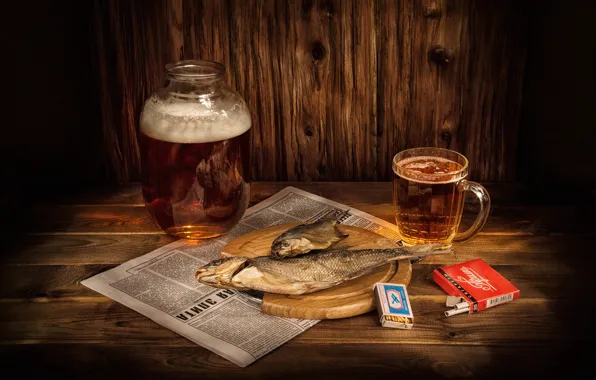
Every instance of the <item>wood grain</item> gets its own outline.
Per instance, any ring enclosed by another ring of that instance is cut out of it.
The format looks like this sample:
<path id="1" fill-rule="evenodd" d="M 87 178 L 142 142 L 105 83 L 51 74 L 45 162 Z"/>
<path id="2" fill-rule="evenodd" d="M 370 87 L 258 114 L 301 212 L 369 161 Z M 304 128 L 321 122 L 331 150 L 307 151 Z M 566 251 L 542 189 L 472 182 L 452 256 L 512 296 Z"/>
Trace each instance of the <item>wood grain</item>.
<path id="1" fill-rule="evenodd" d="M 370 198 L 370 203 L 377 203 L 378 199 L 391 200 L 391 182 L 334 182 L 331 186 L 330 182 L 298 182 L 294 181 L 266 182 L 259 181 L 251 183 L 251 204 L 257 203 L 288 186 L 297 187 L 324 197 L 334 196 L 340 199 L 353 201 L 365 197 Z M 59 205 L 125 205 L 133 207 L 143 205 L 142 188 L 140 182 L 131 182 L 123 185 L 109 185 L 99 186 L 79 194 L 72 194 L 55 200 L 54 204 Z M 496 183 L 483 184 L 491 194 L 493 202 L 501 203 L 505 202 L 509 203 L 513 200 L 519 200 L 520 196 L 526 192 L 520 185 L 508 185 Z"/>
<path id="2" fill-rule="evenodd" d="M 376 314 L 371 313 L 340 320 L 323 320 L 313 328 L 292 339 L 291 344 L 313 345 L 330 343 L 425 344 L 474 345 L 478 346 L 491 345 L 531 345 L 549 341 L 553 344 L 565 342 L 589 342 L 591 337 L 578 329 L 570 330 L 565 326 L 587 326 L 592 318 L 584 313 L 564 313 L 578 303 L 577 299 L 520 299 L 508 304 L 495 307 L 477 314 L 445 317 L 445 296 L 412 298 L 411 305 L 415 313 L 414 328 L 405 333 L 380 327 Z M 112 344 L 117 340 L 119 344 L 150 344 L 156 346 L 194 345 L 183 337 L 159 325 L 148 318 L 114 301 L 106 299 L 102 302 L 2 302 L 4 312 L 0 318 L 0 343 L 75 343 Z"/>
<path id="3" fill-rule="evenodd" d="M 102 295 L 80 284 L 81 281 L 116 266 L 116 264 L 92 264 L 90 265 L 13 265 L 0 267 L 1 283 L 0 298 L 8 302 L 103 302 L 107 300 Z M 524 265 L 492 265 L 495 269 L 519 288 L 523 297 L 542 299 L 544 297 L 551 299 L 565 298 L 571 296 L 573 292 L 581 292 L 583 284 L 570 280 L 575 275 L 588 275 L 587 271 L 579 266 L 562 261 L 558 262 L 545 259 L 541 265 L 537 263 Z M 432 271 L 443 264 L 418 264 L 412 266 L 411 280 L 408 288 L 412 297 L 425 296 L 443 296 L 447 295 L 432 280 Z M 490 256 L 483 256 L 486 261 L 490 261 Z"/>
<path id="4" fill-rule="evenodd" d="M 5 235 L 0 242 L 5 248 L 0 258 L 0 262 L 4 265 L 18 266 L 37 265 L 71 265 L 75 266 L 90 265 L 114 265 L 119 264 L 161 247 L 176 240 L 176 238 L 161 234 L 150 235 L 142 234 L 79 234 L 73 235 L 54 234 L 28 236 L 24 242 L 10 244 Z M 567 235 L 541 236 L 521 235 L 507 236 L 481 235 L 467 242 L 453 244 L 458 256 L 445 255 L 439 258 L 428 258 L 419 264 L 451 264 L 472 259 L 482 255 L 489 265 L 511 266 L 556 266 L 559 261 L 580 261 L 585 255 L 585 247 L 589 246 L 594 239 L 594 235 L 580 235 L 571 237 Z"/>
<path id="5" fill-rule="evenodd" d="M 509 181 L 515 178 L 515 150 L 526 48 L 523 7 L 514 1 L 465 1 L 438 0 L 372 1 L 304 0 L 289 2 L 268 0 L 130 1 L 122 3 L 95 0 L 95 17 L 92 26 L 97 81 L 100 94 L 105 156 L 108 166 L 107 177 L 118 181 L 138 179 L 139 149 L 136 140 L 140 108 L 150 93 L 163 85 L 165 63 L 180 59 L 206 59 L 220 61 L 227 66 L 226 81 L 243 95 L 249 106 L 253 121 L 252 140 L 253 178 L 260 180 L 388 180 L 391 174 L 391 157 L 403 148 L 426 145 L 448 147 L 458 150 L 470 158 L 472 179 Z"/>
<path id="6" fill-rule="evenodd" d="M 0 354 L 7 369 L 18 369 L 23 376 L 58 373 L 65 378 L 106 378 L 124 374 L 170 378 L 306 378 L 360 378 L 373 375 L 400 375 L 427 378 L 541 376 L 564 370 L 568 376 L 578 369 L 585 370 L 593 360 L 593 318 L 590 312 L 568 312 L 580 305 L 589 311 L 591 305 L 585 294 L 594 294 L 594 283 L 580 279 L 590 278 L 594 225 L 589 219 L 593 205 L 589 196 L 565 197 L 546 201 L 542 193 L 522 193 L 530 198 L 519 198 L 518 191 L 499 186 L 494 189 L 495 211 L 492 229 L 467 242 L 456 245 L 457 257 L 441 255 L 412 265 L 412 279 L 408 288 L 415 316 L 414 329 L 406 331 L 381 328 L 374 312 L 339 320 L 324 320 L 246 368 L 242 369 L 132 310 L 81 285 L 82 280 L 176 240 L 150 228 L 138 197 L 138 185 L 106 192 L 92 193 L 65 200 L 59 205 L 32 205 L 34 218 L 16 212 L 18 224 L 39 228 L 43 233 L 15 235 L 5 230 L 0 236 L 0 243 L 4 248 L 0 258 Z M 482 257 L 521 290 L 521 299 L 475 314 L 444 318 L 445 294 L 432 280 L 432 272 L 437 266 Z M 306 190 L 391 219 L 391 188 L 389 183 L 313 183 L 300 186 Z M 264 199 L 287 185 L 282 183 L 258 183 L 253 186 L 252 203 Z"/>
<path id="7" fill-rule="evenodd" d="M 61 200 L 55 204 L 32 204 L 30 208 L 17 207 L 11 216 L 13 223 L 5 228 L 39 234 L 146 234 L 150 235 L 162 233 L 145 208 L 137 185 L 128 185 L 119 190 L 107 188 L 79 196 Z M 561 233 L 578 234 L 589 234 L 596 230 L 596 221 L 590 216 L 596 212 L 596 199 L 586 188 L 577 190 L 573 187 L 566 190 L 556 187 L 554 193 L 545 190 L 494 184 L 487 186 L 493 202 L 487 223 L 481 231 L 481 235 L 495 234 L 506 235 L 544 235 Z M 347 205 L 395 224 L 390 183 L 299 183 L 293 182 L 285 183 L 255 182 L 251 187 L 251 206 L 259 202 L 290 185 Z M 471 225 L 477 212 L 477 205 L 471 196 L 466 203 L 461 229 Z M 582 199 L 581 207 L 574 203 L 574 199 Z M 12 233 L 5 236 L 10 239 Z"/>
<path id="8" fill-rule="evenodd" d="M 7 363 L 8 368 L 16 367 L 22 358 L 30 358 L 36 362 L 36 366 L 18 366 L 20 373 L 25 377 L 31 373 L 45 375 L 49 372 L 56 372 L 68 378 L 120 378 L 124 376 L 147 376 L 151 378 L 265 379 L 283 379 L 325 378 L 360 379 L 372 376 L 409 376 L 422 379 L 471 378 L 505 378 L 512 375 L 528 378 L 535 376 L 549 376 L 562 370 L 566 374 L 588 369 L 589 350 L 586 344 L 573 343 L 561 344 L 554 349 L 543 344 L 525 347 L 448 345 L 382 344 L 367 343 L 361 344 L 323 344 L 312 346 L 294 345 L 291 341 L 246 368 L 240 368 L 211 352 L 195 345 L 166 347 L 150 345 L 44 344 L 0 345 L 0 353 Z"/>
<path id="9" fill-rule="evenodd" d="M 264 293 L 262 308 L 263 313 L 284 317 L 303 319 L 334 319 L 345 318 L 362 314 L 372 311 L 375 307 L 372 289 L 376 282 L 390 282 L 408 285 L 411 277 L 411 264 L 409 260 L 405 259 L 383 265 L 370 273 L 333 287 L 302 295 L 291 295 Z M 250 232 L 235 239 L 222 248 L 220 255 L 223 257 L 238 256 L 252 257 L 269 256 L 273 241 L 284 232 L 298 225 L 297 223 L 289 223 L 270 227 Z M 361 228 L 350 226 L 341 226 L 341 232 L 349 235 L 335 244 L 334 247 L 345 246 L 351 250 L 368 249 L 393 248 L 398 247 L 395 243 L 379 235 Z"/>
<path id="10" fill-rule="evenodd" d="M 133 207 L 118 205 L 109 205 L 98 207 L 94 205 L 71 206 L 67 205 L 53 206 L 41 205 L 31 210 L 22 210 L 22 214 L 16 215 L 18 222 L 6 228 L 33 233 L 74 233 L 78 234 L 89 233 L 135 233 L 158 234 L 162 232 L 143 205 Z M 490 215 L 480 234 L 516 234 L 521 235 L 563 233 L 592 233 L 596 224 L 591 216 L 596 210 L 596 206 L 588 204 L 583 210 L 574 205 L 519 207 L 521 206 L 491 205 Z M 391 223 L 395 223 L 391 200 L 382 200 L 378 198 L 372 203 L 352 198 L 352 201 L 341 201 L 342 196 L 330 199 L 342 202 L 347 206 L 366 212 Z M 470 226 L 477 214 L 477 204 L 465 204 L 460 230 Z"/>
<path id="11" fill-rule="evenodd" d="M 265 182 L 258 181 L 251 184 L 251 205 L 263 200 L 288 186 L 296 187 L 315 194 L 342 202 L 361 202 L 366 199 L 368 204 L 386 203 L 391 201 L 392 186 L 390 182 L 299 182 L 295 181 Z M 592 205 L 596 200 L 596 195 L 590 187 L 581 184 L 569 183 L 558 184 L 554 183 L 547 187 L 533 187 L 527 184 L 519 183 L 508 183 L 490 182 L 481 184 L 490 192 L 491 200 L 494 204 L 511 206 L 560 205 L 577 205 L 576 199 L 583 199 L 586 205 Z M 141 207 L 143 203 L 141 184 L 137 182 L 131 182 L 123 185 L 115 185 L 103 184 L 79 193 L 54 194 L 52 200 L 54 205 L 124 205 L 132 207 Z"/>

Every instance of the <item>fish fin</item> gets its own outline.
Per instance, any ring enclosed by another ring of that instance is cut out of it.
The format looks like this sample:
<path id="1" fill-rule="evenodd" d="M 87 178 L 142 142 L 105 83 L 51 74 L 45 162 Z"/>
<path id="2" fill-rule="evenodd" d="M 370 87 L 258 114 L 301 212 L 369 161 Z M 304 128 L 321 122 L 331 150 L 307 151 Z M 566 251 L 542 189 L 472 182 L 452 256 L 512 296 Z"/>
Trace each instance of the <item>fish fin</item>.
<path id="1" fill-rule="evenodd" d="M 311 224 L 320 224 L 329 223 L 333 224 L 337 223 L 337 218 L 331 213 L 332 214 L 327 214 L 321 217 L 316 221 Z"/>
<path id="2" fill-rule="evenodd" d="M 341 239 L 344 239 L 348 237 L 350 235 L 340 230 L 337 226 L 338 225 L 334 225 L 334 229 L 335 235 Z"/>
<path id="3" fill-rule="evenodd" d="M 347 209 L 347 210 L 341 212 L 341 213 L 334 216 L 334 212 L 328 214 L 319 219 L 319 222 L 323 222 L 325 221 L 329 222 L 333 222 L 333 225 L 338 224 L 339 224 L 348 216 L 351 209 Z"/>

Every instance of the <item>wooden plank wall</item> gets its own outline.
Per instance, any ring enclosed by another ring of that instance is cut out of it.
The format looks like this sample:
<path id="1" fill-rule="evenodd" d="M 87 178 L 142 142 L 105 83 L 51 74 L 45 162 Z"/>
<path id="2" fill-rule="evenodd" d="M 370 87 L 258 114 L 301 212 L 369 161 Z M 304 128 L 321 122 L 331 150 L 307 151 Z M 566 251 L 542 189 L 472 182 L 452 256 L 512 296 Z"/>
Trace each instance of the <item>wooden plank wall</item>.
<path id="1" fill-rule="evenodd" d="M 471 178 L 484 181 L 507 181 L 515 179 L 516 144 L 526 50 L 525 11 L 521 3 L 513 0 L 380 0 L 360 1 L 188 0 L 113 1 L 95 0 L 92 28 L 98 91 L 100 95 L 104 154 L 107 166 L 106 177 L 118 181 L 137 180 L 139 159 L 137 142 L 138 118 L 142 103 L 154 89 L 163 85 L 165 63 L 180 59 L 208 59 L 223 62 L 227 68 L 226 80 L 246 98 L 253 118 L 252 143 L 252 180 L 312 180 L 373 181 L 390 179 L 392 155 L 405 148 L 419 146 L 447 147 L 464 153 L 471 161 Z"/>

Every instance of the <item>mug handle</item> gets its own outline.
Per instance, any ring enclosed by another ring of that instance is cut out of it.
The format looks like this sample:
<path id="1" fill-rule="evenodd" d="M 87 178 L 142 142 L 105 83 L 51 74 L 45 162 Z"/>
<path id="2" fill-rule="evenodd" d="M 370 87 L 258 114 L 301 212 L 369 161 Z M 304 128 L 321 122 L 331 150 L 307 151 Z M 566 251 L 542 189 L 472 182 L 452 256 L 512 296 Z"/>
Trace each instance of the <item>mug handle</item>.
<path id="1" fill-rule="evenodd" d="M 473 192 L 478 198 L 480 202 L 480 209 L 476 219 L 471 227 L 466 231 L 456 234 L 453 240 L 455 242 L 462 242 L 467 240 L 476 235 L 483 226 L 487 220 L 489 213 L 491 203 L 489 195 L 486 189 L 478 183 L 470 181 L 464 180 L 459 185 L 461 190 Z"/>

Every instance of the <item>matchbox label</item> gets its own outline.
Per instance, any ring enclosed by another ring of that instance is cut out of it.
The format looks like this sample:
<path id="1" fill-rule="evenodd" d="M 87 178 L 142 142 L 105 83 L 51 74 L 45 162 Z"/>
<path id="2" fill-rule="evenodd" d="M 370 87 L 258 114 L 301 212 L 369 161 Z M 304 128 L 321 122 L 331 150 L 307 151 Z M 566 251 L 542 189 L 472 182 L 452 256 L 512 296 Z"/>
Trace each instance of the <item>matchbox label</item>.
<path id="1" fill-rule="evenodd" d="M 373 289 L 376 307 L 378 312 L 380 324 L 384 327 L 403 329 L 412 329 L 414 319 L 407 293 L 406 286 L 402 284 L 376 283 Z"/>
<path id="2" fill-rule="evenodd" d="M 448 294 L 456 296 L 461 296 L 471 303 L 471 311 L 475 312 L 519 298 L 519 290 L 501 275 L 481 259 L 477 259 L 467 262 L 443 267 L 435 270 L 433 276 L 434 281 L 445 290 Z"/>
<path id="3" fill-rule="evenodd" d="M 407 293 L 406 287 L 402 284 L 376 283 L 374 288 L 374 292 L 376 300 L 380 309 L 381 315 L 389 315 L 397 317 L 406 317 L 413 318 L 413 315 Z"/>
<path id="4" fill-rule="evenodd" d="M 407 316 L 411 315 L 403 288 L 395 286 L 390 286 L 386 285 L 384 286 L 386 301 L 387 301 L 388 311 L 393 314 L 398 314 Z"/>

